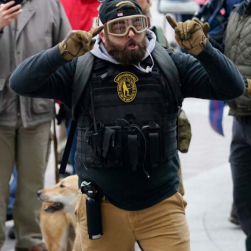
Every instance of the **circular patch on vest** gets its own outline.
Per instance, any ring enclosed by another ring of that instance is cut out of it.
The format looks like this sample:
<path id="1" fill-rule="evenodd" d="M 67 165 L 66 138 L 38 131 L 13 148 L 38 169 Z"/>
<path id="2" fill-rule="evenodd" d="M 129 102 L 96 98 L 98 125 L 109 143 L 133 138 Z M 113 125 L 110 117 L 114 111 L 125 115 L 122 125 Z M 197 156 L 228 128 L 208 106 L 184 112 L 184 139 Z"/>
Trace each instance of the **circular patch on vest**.
<path id="1" fill-rule="evenodd" d="M 137 94 L 137 88 L 136 84 L 135 84 L 138 80 L 137 76 L 132 73 L 128 72 L 122 72 L 116 76 L 114 80 L 118 85 L 117 86 L 117 92 L 119 97 L 122 101 L 127 103 L 132 102 L 135 98 Z"/>

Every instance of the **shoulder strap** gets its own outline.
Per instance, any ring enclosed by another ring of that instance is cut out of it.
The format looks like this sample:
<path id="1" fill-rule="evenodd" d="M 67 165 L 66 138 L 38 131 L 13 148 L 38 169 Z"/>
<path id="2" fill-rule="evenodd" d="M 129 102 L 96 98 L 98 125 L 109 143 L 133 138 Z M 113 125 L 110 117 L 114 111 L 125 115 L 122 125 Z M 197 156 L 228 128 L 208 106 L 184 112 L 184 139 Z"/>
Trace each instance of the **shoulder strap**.
<path id="1" fill-rule="evenodd" d="M 155 60 L 158 66 L 161 70 L 164 75 L 164 76 L 169 84 L 172 93 L 175 100 L 175 103 L 179 106 L 181 106 L 183 100 L 180 85 L 180 79 L 177 67 L 176 66 L 173 61 L 168 52 L 169 51 L 165 49 L 157 42 L 156 41 L 155 47 L 152 53 Z"/>
<path id="2" fill-rule="evenodd" d="M 72 116 L 73 120 L 77 120 L 78 110 L 78 105 L 80 101 L 81 96 L 83 93 L 90 77 L 94 63 L 94 55 L 89 52 L 84 55 L 78 58 L 77 65 L 74 77 L 73 85 L 72 102 Z"/>
<path id="3" fill-rule="evenodd" d="M 78 105 L 80 101 L 81 96 L 84 91 L 90 77 L 92 71 L 94 60 L 94 56 L 89 52 L 84 55 L 78 58 L 77 65 L 74 77 L 73 85 L 72 102 L 72 121 L 69 134 L 68 136 L 66 145 L 63 156 L 59 172 L 60 174 L 64 174 L 68 160 L 77 125 L 78 113 Z"/>

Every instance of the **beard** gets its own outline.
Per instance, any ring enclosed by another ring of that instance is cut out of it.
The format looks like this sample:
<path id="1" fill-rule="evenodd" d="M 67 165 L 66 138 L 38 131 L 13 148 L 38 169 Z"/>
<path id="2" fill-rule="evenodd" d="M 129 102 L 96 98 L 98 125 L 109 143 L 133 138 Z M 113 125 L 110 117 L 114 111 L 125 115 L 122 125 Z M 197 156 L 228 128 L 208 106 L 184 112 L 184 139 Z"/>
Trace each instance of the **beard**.
<path id="1" fill-rule="evenodd" d="M 136 64 L 140 62 L 143 58 L 145 56 L 146 48 L 146 41 L 145 37 L 143 38 L 142 43 L 143 44 L 139 44 L 136 40 L 132 38 L 128 41 L 127 41 L 125 45 L 121 45 L 113 43 L 107 36 L 106 39 L 106 43 L 105 47 L 108 53 L 117 61 L 123 65 L 127 66 Z M 136 45 L 139 47 L 138 48 L 134 50 L 130 50 L 126 48 L 132 45 Z"/>

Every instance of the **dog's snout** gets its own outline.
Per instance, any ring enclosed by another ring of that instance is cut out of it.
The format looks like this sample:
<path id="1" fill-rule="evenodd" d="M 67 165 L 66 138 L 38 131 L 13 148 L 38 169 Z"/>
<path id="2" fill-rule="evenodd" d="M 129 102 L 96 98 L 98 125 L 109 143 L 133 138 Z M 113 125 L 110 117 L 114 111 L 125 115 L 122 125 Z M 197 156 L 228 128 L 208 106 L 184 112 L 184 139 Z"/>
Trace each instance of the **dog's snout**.
<path id="1" fill-rule="evenodd" d="M 42 193 L 42 190 L 38 190 L 40 191 L 37 191 L 37 196 L 40 197 Z"/>

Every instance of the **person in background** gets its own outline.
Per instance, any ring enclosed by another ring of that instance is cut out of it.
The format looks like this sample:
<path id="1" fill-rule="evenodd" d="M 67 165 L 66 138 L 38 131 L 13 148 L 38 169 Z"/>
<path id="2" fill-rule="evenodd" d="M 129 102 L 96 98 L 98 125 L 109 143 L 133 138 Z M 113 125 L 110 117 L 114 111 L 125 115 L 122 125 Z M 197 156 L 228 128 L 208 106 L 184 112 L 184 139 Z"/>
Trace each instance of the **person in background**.
<path id="1" fill-rule="evenodd" d="M 229 9 L 233 7 L 227 24 L 222 45 L 217 43 L 210 37 L 211 42 L 230 59 L 233 61 L 240 72 L 247 81 L 245 92 L 244 94 L 236 99 L 232 99 L 227 102 L 230 108 L 229 115 L 233 117 L 232 137 L 230 149 L 230 155 L 229 160 L 231 167 L 233 183 L 233 197 L 234 201 L 231 212 L 230 219 L 231 223 L 239 224 L 244 232 L 247 236 L 246 241 L 246 251 L 251 251 L 251 181 L 251 154 L 251 100 L 251 65 L 250 61 L 251 39 L 249 28 L 251 24 L 251 4 L 249 0 L 243 0 L 242 2 L 233 6 L 233 1 L 230 1 L 230 5 Z M 200 24 L 203 28 L 203 23 Z"/>
<path id="2" fill-rule="evenodd" d="M 242 0 L 224 0 L 218 1 L 214 0 L 210 0 L 204 5 L 196 15 L 196 18 L 199 18 L 203 23 L 201 22 L 204 32 L 209 38 L 210 41 L 213 46 L 218 49 L 224 54 L 226 30 L 229 19 L 229 17 L 234 6 L 235 5 L 242 2 Z M 210 103 L 209 116 L 211 125 L 214 130 L 221 135 L 223 135 L 223 128 L 222 124 L 224 107 L 225 107 L 226 103 L 221 101 L 211 100 Z M 231 222 L 234 224 L 239 225 L 238 215 L 237 214 L 237 210 L 233 202 L 232 205 L 229 220 Z"/>
<path id="3" fill-rule="evenodd" d="M 251 251 L 251 153 L 251 80 L 249 80 L 244 94 L 245 95 L 227 102 L 230 108 L 229 115 L 233 117 L 232 138 L 230 150 L 230 156 L 229 160 L 231 165 L 233 184 L 233 192 L 234 204 L 238 217 L 239 222 L 242 229 L 246 235 L 246 251 Z M 251 4 L 249 0 L 244 0 L 243 2 L 235 6 L 230 15 L 227 27 L 224 45 L 224 54 L 235 63 L 241 74 L 246 78 L 251 79 L 251 35 L 250 31 L 251 23 Z"/>
<path id="4" fill-rule="evenodd" d="M 45 251 L 46 247 L 43 243 L 42 235 L 40 229 L 39 218 L 41 206 L 41 202 L 37 199 L 36 192 L 44 187 L 44 176 L 49 155 L 50 149 L 50 131 L 51 121 L 55 115 L 55 109 L 54 100 L 35 98 L 21 97 L 11 90 L 9 86 L 9 78 L 11 74 L 15 69 L 23 60 L 44 50 L 51 48 L 62 40 L 67 34 L 71 28 L 62 6 L 58 0 L 33 0 L 31 1 L 22 1 L 16 6 L 14 0 L 0 6 L 0 118 L 0 220 L 0 249 L 2 248 L 5 238 L 5 224 L 9 193 L 9 182 L 14 166 L 16 166 L 17 174 L 17 180 L 16 199 L 13 210 L 16 238 L 15 251 Z M 39 74 L 39 70 L 35 74 Z"/>

